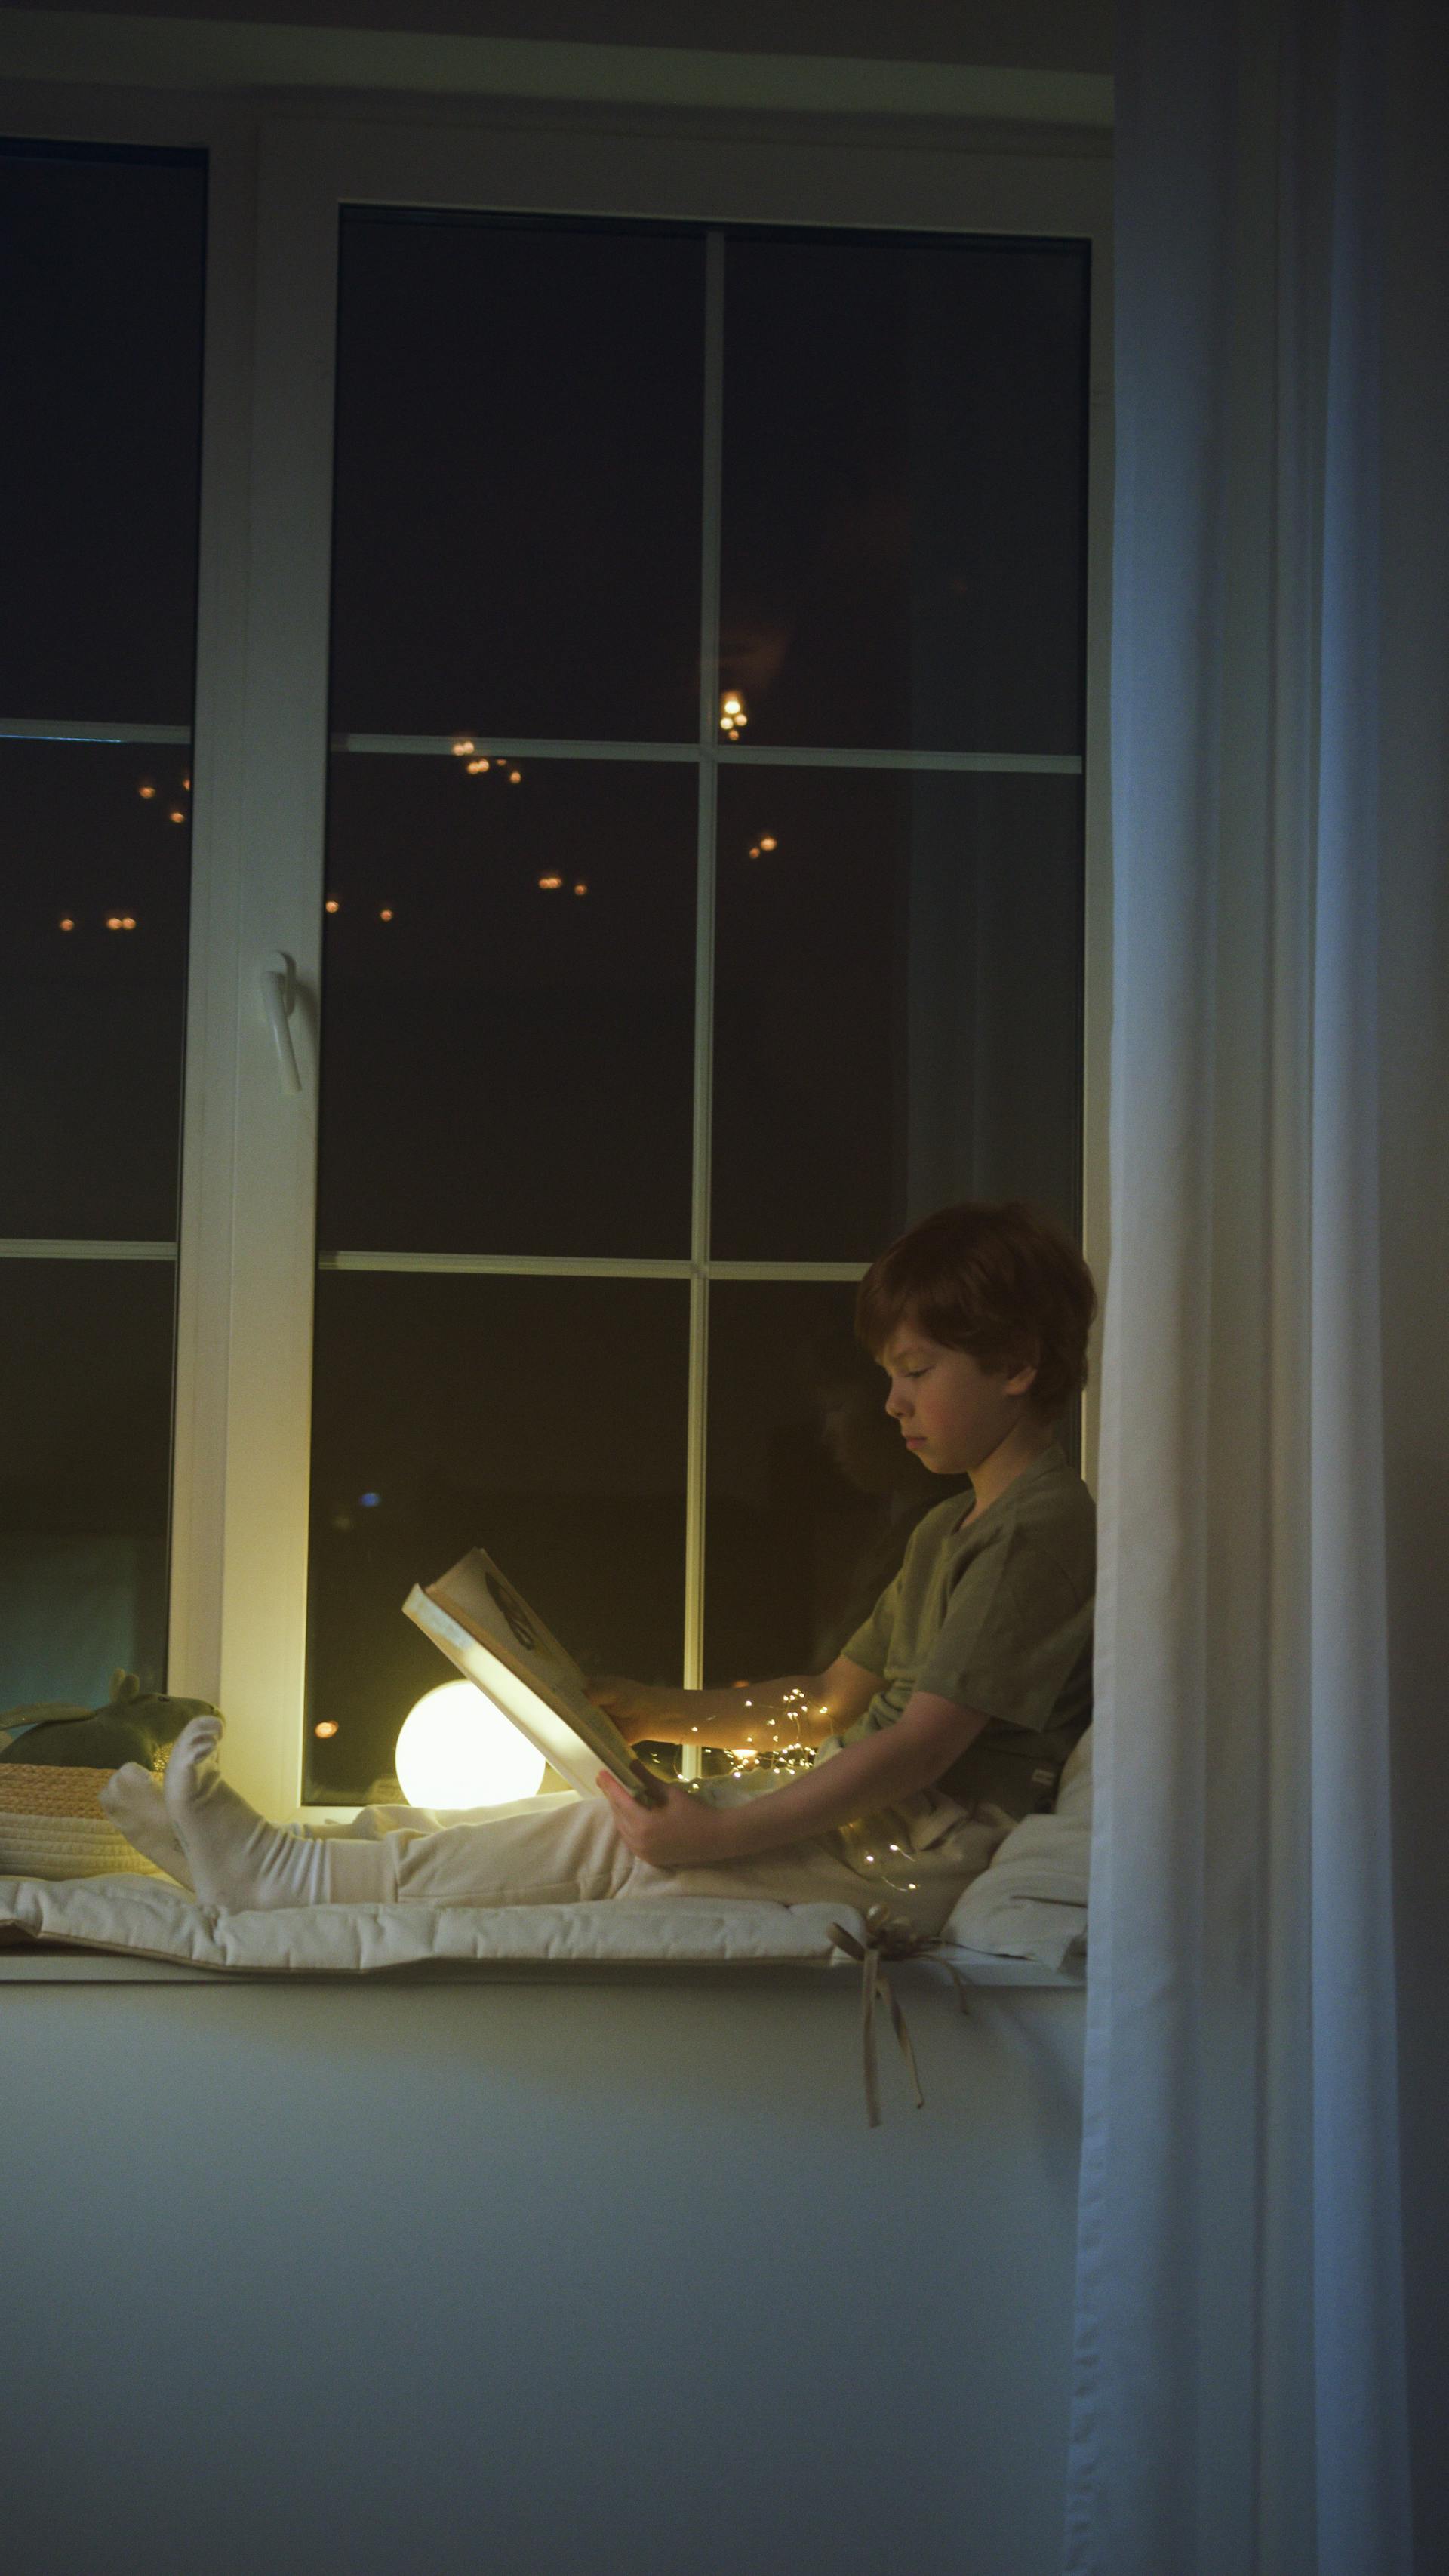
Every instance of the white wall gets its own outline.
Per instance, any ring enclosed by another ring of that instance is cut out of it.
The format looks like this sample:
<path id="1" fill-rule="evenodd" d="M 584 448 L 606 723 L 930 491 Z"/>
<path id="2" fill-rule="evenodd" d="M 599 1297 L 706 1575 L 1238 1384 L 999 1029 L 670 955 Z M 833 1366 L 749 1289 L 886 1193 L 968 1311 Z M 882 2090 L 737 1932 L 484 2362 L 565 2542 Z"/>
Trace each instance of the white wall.
<path id="1" fill-rule="evenodd" d="M 865 2128 L 853 1975 L 755 1970 L 536 1985 L 4 1984 L 6 2395 L 0 2421 L 0 2533 L 16 2576 L 465 2576 L 888 2576 L 1058 2576 L 1065 2445 L 1082 1999 L 1072 1991 L 978 1992 L 965 2022 L 929 1970 L 899 1971 L 928 2099 L 916 2113 L 885 2028 L 883 2129 Z"/>
<path id="2" fill-rule="evenodd" d="M 1114 0 L 921 0 L 773 0 L 744 0 L 724 18 L 681 0 L 156 0 L 139 12 L 116 0 L 89 7 L 0 10 L 0 76 L 28 82 L 114 84 L 227 92 L 433 93 L 716 109 L 975 118 L 1098 128 L 1110 125 Z"/>

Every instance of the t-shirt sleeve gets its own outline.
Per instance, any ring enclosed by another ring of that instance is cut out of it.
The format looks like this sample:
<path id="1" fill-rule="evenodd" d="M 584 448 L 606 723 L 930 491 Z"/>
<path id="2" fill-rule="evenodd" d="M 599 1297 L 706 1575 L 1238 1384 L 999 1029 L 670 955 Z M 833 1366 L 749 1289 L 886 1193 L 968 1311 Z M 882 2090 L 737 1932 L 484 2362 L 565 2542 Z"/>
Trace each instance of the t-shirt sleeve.
<path id="1" fill-rule="evenodd" d="M 882 1593 L 869 1617 L 855 1631 L 840 1650 L 842 1655 L 872 1674 L 885 1677 L 900 1596 L 901 1578 L 899 1572 Z"/>
<path id="2" fill-rule="evenodd" d="M 961 1571 L 936 1637 L 915 1676 L 915 1687 L 1004 1723 L 1034 1730 L 1048 1728 L 1070 1677 L 1092 1639 L 1092 1600 L 1081 1601 L 1064 1571 L 1051 1555 L 1010 1531 L 998 1545 L 986 1549 Z"/>

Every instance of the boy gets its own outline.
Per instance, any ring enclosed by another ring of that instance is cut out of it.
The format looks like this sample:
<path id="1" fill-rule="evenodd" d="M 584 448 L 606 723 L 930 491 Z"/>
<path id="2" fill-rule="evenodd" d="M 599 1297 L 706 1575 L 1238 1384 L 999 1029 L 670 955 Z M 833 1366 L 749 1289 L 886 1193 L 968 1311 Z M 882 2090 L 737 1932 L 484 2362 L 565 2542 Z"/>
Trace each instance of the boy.
<path id="1" fill-rule="evenodd" d="M 591 1687 L 629 1740 L 727 1744 L 795 1726 L 818 1749 L 810 1769 L 780 1788 L 764 1777 L 667 1790 L 647 1808 L 601 1772 L 601 1798 L 543 1797 L 446 1825 L 409 1809 L 369 1809 L 342 1833 L 301 1834 L 266 1823 L 221 1781 L 215 1757 L 222 1722 L 197 1718 L 180 1736 L 167 1771 L 164 1802 L 188 1874 L 203 1899 L 234 1908 L 351 1900 L 491 1904 L 666 1895 L 867 1903 L 883 1891 L 918 1932 L 935 1932 L 1016 1819 L 1050 1803 L 1063 1761 L 1090 1718 L 1095 1524 L 1092 1500 L 1052 1435 L 1063 1407 L 1085 1382 L 1087 1337 L 1097 1303 L 1089 1270 L 1064 1230 L 1024 1205 L 969 1202 L 924 1219 L 878 1259 L 860 1286 L 856 1329 L 887 1373 L 886 1413 L 932 1473 L 971 1479 L 916 1524 L 899 1575 L 826 1671 L 739 1689 L 679 1691 L 610 1678 Z M 103 1800 L 131 1837 L 159 1858 L 154 1788 L 130 1765 Z"/>

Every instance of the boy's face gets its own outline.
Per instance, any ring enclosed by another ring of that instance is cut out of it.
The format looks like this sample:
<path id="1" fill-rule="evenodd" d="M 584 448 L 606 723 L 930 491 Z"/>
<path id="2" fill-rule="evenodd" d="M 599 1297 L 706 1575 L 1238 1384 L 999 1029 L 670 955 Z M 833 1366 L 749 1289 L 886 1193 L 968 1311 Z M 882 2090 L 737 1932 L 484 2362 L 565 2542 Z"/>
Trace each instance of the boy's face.
<path id="1" fill-rule="evenodd" d="M 987 1371 L 969 1353 L 933 1342 L 907 1316 L 896 1329 L 881 1359 L 890 1381 L 885 1410 L 898 1425 L 907 1447 L 933 1472 L 941 1475 L 972 1474 L 998 1449 L 1022 1420 L 1035 1369 Z"/>

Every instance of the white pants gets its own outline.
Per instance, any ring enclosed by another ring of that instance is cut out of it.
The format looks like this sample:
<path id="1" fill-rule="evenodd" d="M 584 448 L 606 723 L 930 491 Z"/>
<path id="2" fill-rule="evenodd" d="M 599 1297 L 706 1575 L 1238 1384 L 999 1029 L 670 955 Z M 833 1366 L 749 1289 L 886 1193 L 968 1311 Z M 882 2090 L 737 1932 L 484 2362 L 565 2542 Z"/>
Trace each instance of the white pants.
<path id="1" fill-rule="evenodd" d="M 1012 1821 L 997 1809 L 944 1821 L 936 1811 L 924 1847 L 891 1850 L 885 1836 L 863 1843 L 858 1867 L 841 1835 L 829 1832 L 744 1860 L 665 1870 L 637 1858 L 619 1837 L 608 1801 L 568 1791 L 449 1816 L 398 1806 L 368 1806 L 348 1825 L 320 1829 L 330 1844 L 328 1872 L 332 1902 L 404 1901 L 481 1906 L 683 1896 L 721 1900 L 836 1903 L 862 1909 L 880 1898 L 922 1934 L 938 1933 L 964 1887 L 985 1868 Z M 773 1784 L 711 1782 L 709 1803 L 734 1803 L 743 1795 L 768 1794 Z"/>

